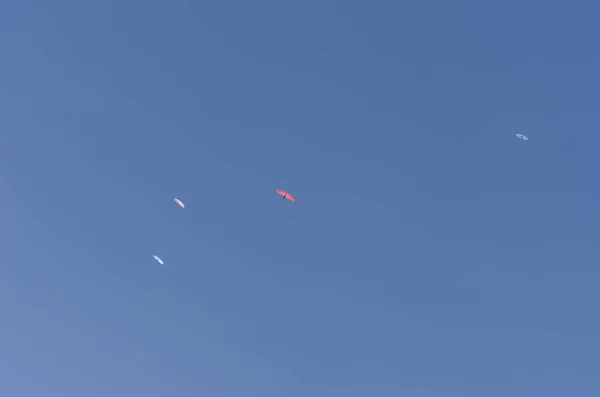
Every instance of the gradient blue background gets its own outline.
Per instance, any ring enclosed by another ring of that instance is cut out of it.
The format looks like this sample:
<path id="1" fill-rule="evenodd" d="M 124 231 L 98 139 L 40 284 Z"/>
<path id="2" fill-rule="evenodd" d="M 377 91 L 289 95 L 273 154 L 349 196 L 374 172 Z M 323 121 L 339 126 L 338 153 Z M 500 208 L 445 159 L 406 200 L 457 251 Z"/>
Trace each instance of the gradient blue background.
<path id="1" fill-rule="evenodd" d="M 600 397 L 600 302 L 598 175 L 600 54 L 598 50 L 600 3 L 592 1 L 315 1 L 47 1 L 7 0 L 0 14 L 0 249 L 0 395 L 8 397 L 199 397 L 507 397 Z M 286 189 L 299 199 L 294 204 L 274 194 L 275 189 Z M 163 269 L 151 258 L 154 253 L 166 260 Z M 188 208 L 177 208 L 172 197 L 182 198 Z M 531 137 L 526 143 L 515 137 L 516 132 Z"/>

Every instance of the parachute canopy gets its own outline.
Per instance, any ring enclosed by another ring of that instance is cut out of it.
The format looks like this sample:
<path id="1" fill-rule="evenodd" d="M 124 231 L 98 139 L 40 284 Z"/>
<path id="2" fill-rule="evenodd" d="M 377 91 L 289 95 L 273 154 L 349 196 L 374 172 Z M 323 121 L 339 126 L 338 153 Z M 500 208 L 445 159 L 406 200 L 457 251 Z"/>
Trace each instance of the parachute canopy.
<path id="1" fill-rule="evenodd" d="M 529 140 L 527 139 L 529 138 L 524 135 L 520 134 L 516 134 L 517 137 L 521 139 L 527 141 L 525 140 Z"/>
<path id="2" fill-rule="evenodd" d="M 153 257 L 161 266 L 164 265 L 164 261 L 163 263 L 162 259 L 155 255 L 153 255 Z"/>
<path id="3" fill-rule="evenodd" d="M 276 190 L 276 193 L 284 197 L 282 198 L 285 199 L 287 199 L 286 198 L 294 202 L 296 201 L 295 197 L 292 195 L 282 190 L 278 190 L 280 189 Z"/>
<path id="4" fill-rule="evenodd" d="M 185 204 L 180 200 L 176 198 L 174 198 L 174 202 L 178 204 L 181 208 L 185 208 Z"/>

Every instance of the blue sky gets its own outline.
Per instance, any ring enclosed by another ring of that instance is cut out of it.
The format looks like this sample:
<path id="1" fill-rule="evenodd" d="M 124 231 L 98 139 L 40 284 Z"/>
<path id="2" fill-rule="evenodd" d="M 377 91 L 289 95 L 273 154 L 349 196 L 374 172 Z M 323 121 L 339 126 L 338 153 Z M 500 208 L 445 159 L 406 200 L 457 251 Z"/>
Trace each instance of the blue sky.
<path id="1" fill-rule="evenodd" d="M 591 1 L 412 1 L 217 1 L 213 2 L 130 0 L 96 2 L 8 0 L 0 17 L 0 176 L 2 272 L 0 278 L 0 395 L 13 397 L 198 396 L 227 397 L 399 397 L 600 396 L 600 319 L 598 144 L 599 5 Z M 280 200 L 274 189 L 289 190 L 299 201 Z M 184 211 L 172 203 L 175 196 L 187 203 Z M 163 269 L 151 258 L 154 253 L 166 260 Z M 529 136 L 527 143 L 515 137 L 517 132 Z"/>

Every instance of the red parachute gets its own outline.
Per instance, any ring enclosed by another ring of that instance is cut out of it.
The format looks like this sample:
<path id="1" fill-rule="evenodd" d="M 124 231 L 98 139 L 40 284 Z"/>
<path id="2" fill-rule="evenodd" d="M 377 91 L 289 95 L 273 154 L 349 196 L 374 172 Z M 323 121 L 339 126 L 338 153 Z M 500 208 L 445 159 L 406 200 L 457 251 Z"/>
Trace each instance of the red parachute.
<path id="1" fill-rule="evenodd" d="M 284 197 L 282 198 L 285 199 L 287 199 L 286 198 L 294 202 L 296 201 L 295 197 L 292 195 L 282 190 L 277 189 L 276 192 L 278 194 Z"/>

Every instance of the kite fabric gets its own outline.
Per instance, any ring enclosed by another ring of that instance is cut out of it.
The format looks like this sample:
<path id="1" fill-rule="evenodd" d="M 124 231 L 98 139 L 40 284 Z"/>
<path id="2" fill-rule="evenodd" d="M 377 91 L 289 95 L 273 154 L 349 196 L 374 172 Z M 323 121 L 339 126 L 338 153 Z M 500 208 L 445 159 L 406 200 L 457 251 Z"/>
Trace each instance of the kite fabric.
<path id="1" fill-rule="evenodd" d="M 180 200 L 176 198 L 174 198 L 174 202 L 178 204 L 181 208 L 185 208 L 185 204 Z"/>
<path id="2" fill-rule="evenodd" d="M 289 199 L 290 201 L 295 202 L 296 200 L 294 196 L 282 190 L 277 189 L 276 192 L 278 194 L 282 196 L 284 200 L 285 199 Z"/>
<path id="3" fill-rule="evenodd" d="M 164 265 L 164 261 L 163 263 L 162 259 L 155 255 L 153 255 L 153 257 L 161 266 Z"/>

